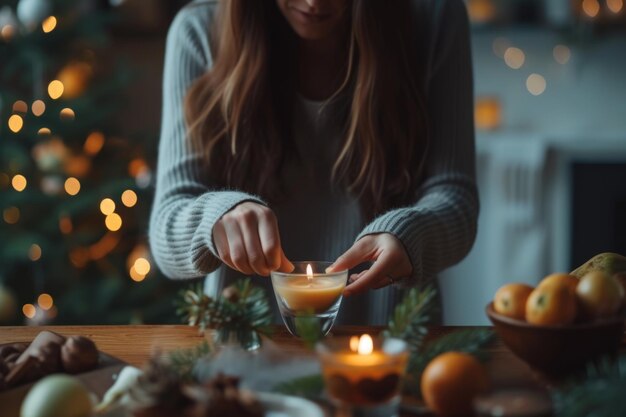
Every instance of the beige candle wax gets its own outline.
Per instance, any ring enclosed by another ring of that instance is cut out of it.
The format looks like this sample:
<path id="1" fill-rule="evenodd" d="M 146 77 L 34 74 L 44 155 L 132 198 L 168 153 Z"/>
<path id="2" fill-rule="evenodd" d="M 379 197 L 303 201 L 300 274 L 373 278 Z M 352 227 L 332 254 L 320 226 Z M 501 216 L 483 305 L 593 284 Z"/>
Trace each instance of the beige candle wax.
<path id="1" fill-rule="evenodd" d="M 307 265 L 307 276 L 295 276 L 287 280 L 274 284 L 274 289 L 283 300 L 289 309 L 299 312 L 303 312 L 311 310 L 315 312 L 322 312 L 329 309 L 337 300 L 341 296 L 342 292 L 345 287 L 345 282 L 339 282 L 335 279 L 330 278 L 313 274 L 311 267 Z"/>

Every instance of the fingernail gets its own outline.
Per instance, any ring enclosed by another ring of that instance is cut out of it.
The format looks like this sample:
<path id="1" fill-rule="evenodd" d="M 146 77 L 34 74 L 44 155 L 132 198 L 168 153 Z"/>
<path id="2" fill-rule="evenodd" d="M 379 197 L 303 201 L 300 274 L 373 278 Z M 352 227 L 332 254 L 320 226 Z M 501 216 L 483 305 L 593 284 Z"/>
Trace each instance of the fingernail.
<path id="1" fill-rule="evenodd" d="M 335 264 L 331 265 L 325 269 L 325 272 L 328 273 L 334 272 L 334 265 Z"/>

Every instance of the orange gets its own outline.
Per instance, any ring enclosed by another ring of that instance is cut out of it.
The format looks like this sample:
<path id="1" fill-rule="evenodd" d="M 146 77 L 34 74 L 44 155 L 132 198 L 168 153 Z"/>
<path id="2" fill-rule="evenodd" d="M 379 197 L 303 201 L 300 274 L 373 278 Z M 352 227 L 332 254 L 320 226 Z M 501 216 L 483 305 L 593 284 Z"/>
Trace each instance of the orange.
<path id="1" fill-rule="evenodd" d="M 422 396 L 427 406 L 438 415 L 444 416 L 467 415 L 472 414 L 472 403 L 476 396 L 485 392 L 489 386 L 489 380 L 485 369 L 482 364 L 469 354 L 458 352 L 448 352 L 435 357 L 424 370 L 421 379 L 421 388 Z"/>
<path id="2" fill-rule="evenodd" d="M 538 325 L 563 325 L 573 323 L 576 317 L 577 311 L 577 304 L 576 289 L 566 280 L 556 280 L 554 282 L 538 286 L 530 295 L 527 301 L 526 308 L 526 320 L 530 323 Z"/>
<path id="3" fill-rule="evenodd" d="M 559 284 L 566 284 L 572 287 L 574 292 L 579 282 L 579 280 L 576 276 L 565 273 L 554 273 L 547 276 L 539 283 L 538 287 Z"/>
<path id="4" fill-rule="evenodd" d="M 526 284 L 518 283 L 510 283 L 499 288 L 494 297 L 494 308 L 496 312 L 505 316 L 521 320 L 525 320 L 525 311 L 527 299 L 534 288 Z"/>

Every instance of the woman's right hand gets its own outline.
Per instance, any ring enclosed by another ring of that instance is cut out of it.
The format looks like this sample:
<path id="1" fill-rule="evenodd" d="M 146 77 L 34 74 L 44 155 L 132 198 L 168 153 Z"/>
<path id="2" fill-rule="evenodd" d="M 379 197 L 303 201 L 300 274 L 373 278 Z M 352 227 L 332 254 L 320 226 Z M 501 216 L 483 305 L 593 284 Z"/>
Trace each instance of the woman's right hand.
<path id="1" fill-rule="evenodd" d="M 270 271 L 277 270 L 288 272 L 293 270 L 294 266 L 286 257 L 282 249 L 276 216 L 272 210 L 265 206 L 254 202 L 245 202 L 236 206 L 221 217 L 213 227 L 212 237 L 220 259 L 228 266 L 247 275 L 257 274 L 263 276 L 268 276 Z"/>

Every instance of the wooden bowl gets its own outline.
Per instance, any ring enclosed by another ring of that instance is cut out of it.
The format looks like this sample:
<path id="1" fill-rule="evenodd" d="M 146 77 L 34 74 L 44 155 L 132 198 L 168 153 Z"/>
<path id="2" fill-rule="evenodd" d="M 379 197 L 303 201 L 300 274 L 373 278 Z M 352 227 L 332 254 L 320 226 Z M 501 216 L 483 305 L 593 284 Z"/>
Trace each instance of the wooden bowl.
<path id="1" fill-rule="evenodd" d="M 493 324 L 498 335 L 505 345 L 516 355 L 533 368 L 548 375 L 557 376 L 581 370 L 588 362 L 603 356 L 616 354 L 620 346 L 624 332 L 624 318 L 620 316 L 587 323 L 577 323 L 569 325 L 540 326 L 504 316 L 495 312 L 492 302 L 486 306 L 486 313 Z"/>

